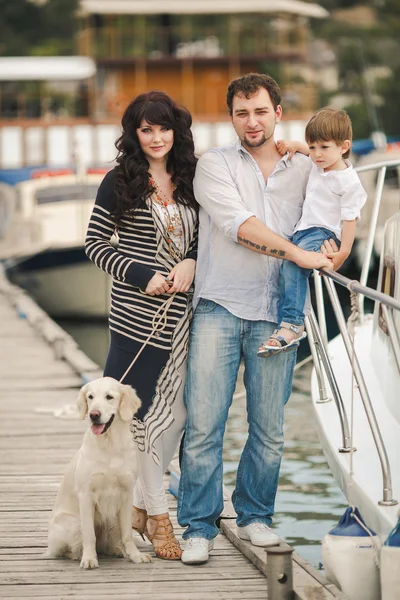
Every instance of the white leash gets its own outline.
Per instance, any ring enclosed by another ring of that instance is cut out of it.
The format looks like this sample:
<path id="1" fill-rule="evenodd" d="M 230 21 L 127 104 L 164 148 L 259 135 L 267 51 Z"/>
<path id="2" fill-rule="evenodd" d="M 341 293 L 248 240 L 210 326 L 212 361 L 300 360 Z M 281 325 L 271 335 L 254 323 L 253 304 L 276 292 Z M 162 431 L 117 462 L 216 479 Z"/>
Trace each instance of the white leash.
<path id="1" fill-rule="evenodd" d="M 135 356 L 122 376 L 119 380 L 120 384 L 129 372 L 137 360 L 147 344 L 151 337 L 157 332 L 162 332 L 165 328 L 167 324 L 167 314 L 169 309 L 176 294 L 176 292 L 162 304 L 160 306 L 154 315 L 152 321 L 152 330 L 145 341 L 142 345 L 138 352 Z"/>

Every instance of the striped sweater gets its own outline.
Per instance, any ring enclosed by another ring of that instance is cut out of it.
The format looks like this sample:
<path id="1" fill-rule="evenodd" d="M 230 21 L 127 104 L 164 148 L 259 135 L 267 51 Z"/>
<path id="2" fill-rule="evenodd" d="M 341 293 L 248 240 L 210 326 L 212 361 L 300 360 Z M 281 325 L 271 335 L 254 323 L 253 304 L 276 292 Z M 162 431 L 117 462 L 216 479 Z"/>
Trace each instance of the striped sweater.
<path id="1" fill-rule="evenodd" d="M 156 296 L 144 295 L 144 290 L 156 271 L 166 276 L 178 261 L 169 254 L 164 225 L 151 200 L 143 201 L 134 214 L 125 216 L 118 228 L 118 244 L 115 248 L 110 241 L 116 229 L 113 214 L 115 210 L 115 202 L 114 193 L 116 174 L 115 168 L 107 174 L 100 185 L 89 224 L 85 245 L 87 256 L 100 268 L 110 274 L 113 278 L 109 324 L 112 331 L 139 342 L 144 342 L 151 332 L 154 325 L 153 320 L 159 310 L 171 296 L 167 294 Z M 187 293 L 177 293 L 168 312 L 165 328 L 152 336 L 148 343 L 161 349 L 171 350 L 172 335 L 187 308 L 189 300 Z M 197 216 L 193 209 L 180 205 L 183 229 L 183 250 L 180 258 L 196 258 L 196 230 Z"/>

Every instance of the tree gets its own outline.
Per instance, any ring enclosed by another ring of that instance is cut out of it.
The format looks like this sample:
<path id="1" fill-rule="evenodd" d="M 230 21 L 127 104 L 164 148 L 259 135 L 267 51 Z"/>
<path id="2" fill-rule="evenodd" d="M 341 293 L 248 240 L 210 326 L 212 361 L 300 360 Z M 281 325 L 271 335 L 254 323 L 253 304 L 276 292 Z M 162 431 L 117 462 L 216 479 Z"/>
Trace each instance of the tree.
<path id="1" fill-rule="evenodd" d="M 9 56 L 73 54 L 75 52 L 74 37 L 76 30 L 75 14 L 78 7 L 78 0 L 50 0 L 46 3 L 41 5 L 35 4 L 27 0 L 0 0 L 0 55 Z"/>

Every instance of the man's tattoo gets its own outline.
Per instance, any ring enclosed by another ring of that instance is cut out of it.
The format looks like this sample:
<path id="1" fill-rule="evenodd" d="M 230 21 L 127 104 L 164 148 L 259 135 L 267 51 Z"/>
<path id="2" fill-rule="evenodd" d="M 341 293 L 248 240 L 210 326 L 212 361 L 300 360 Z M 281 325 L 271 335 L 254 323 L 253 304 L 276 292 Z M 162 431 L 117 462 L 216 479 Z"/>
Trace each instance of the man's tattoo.
<path id="1" fill-rule="evenodd" d="M 266 252 L 267 250 L 267 246 L 265 245 L 260 245 L 253 242 L 247 239 L 238 236 L 238 241 L 242 243 L 252 247 L 262 252 Z M 283 257 L 287 254 L 286 253 L 285 251 L 274 249 L 269 250 L 269 254 L 280 256 L 278 257 Z"/>

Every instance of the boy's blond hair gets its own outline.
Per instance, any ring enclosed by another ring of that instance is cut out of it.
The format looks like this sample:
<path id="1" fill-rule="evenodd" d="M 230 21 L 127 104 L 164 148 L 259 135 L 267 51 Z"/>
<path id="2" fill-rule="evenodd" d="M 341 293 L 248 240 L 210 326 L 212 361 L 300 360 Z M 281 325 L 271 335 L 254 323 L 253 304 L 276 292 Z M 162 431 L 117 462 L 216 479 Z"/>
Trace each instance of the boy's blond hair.
<path id="1" fill-rule="evenodd" d="M 352 126 L 350 118 L 344 110 L 337 110 L 329 107 L 325 107 L 317 111 L 310 119 L 306 127 L 305 134 L 305 138 L 308 144 L 323 141 L 333 141 L 339 146 L 346 140 L 352 141 Z M 350 155 L 350 147 L 342 156 L 347 159 Z"/>

